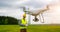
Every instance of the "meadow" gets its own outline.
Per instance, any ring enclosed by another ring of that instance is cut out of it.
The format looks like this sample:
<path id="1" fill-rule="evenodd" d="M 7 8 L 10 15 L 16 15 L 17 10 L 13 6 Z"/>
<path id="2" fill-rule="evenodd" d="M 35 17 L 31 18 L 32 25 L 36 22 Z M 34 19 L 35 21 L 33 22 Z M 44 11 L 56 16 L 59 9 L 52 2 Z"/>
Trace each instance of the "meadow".
<path id="1" fill-rule="evenodd" d="M 27 32 L 60 32 L 60 25 L 29 25 L 27 28 Z M 0 32 L 20 32 L 20 26 L 18 25 L 0 25 Z"/>

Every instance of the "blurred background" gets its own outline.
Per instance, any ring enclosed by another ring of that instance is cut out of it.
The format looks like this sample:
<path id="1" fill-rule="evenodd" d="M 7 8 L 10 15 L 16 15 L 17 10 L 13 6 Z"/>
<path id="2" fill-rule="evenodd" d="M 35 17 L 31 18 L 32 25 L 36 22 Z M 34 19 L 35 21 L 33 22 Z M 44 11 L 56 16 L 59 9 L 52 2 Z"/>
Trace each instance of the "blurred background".
<path id="1" fill-rule="evenodd" d="M 19 7 L 24 6 L 26 6 L 26 10 L 28 11 L 27 7 L 28 9 L 29 7 L 30 11 L 34 12 L 32 11 L 34 10 L 38 10 L 39 8 L 43 9 L 46 5 L 49 5 L 50 10 L 47 11 L 43 13 L 45 23 L 41 23 L 40 20 L 38 22 L 34 22 L 32 19 L 35 17 L 31 15 L 30 16 L 31 20 L 30 18 L 30 24 L 60 24 L 60 0 L 0 0 L 0 24 L 18 24 L 18 21 L 22 18 L 23 14 L 24 13 L 22 8 Z M 27 18 L 26 18 L 29 22 L 29 15 L 27 13 Z M 38 18 L 40 18 L 39 15 Z"/>

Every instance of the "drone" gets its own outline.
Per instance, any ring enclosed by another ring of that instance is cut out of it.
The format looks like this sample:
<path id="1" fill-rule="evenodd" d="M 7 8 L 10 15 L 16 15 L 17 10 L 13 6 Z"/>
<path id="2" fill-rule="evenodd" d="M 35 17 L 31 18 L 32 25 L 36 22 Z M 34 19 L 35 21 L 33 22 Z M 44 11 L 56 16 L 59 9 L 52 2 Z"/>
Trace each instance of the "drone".
<path id="1" fill-rule="evenodd" d="M 24 7 L 22 7 L 24 12 L 27 14 L 34 16 L 33 22 L 34 20 L 36 22 L 40 20 L 36 17 L 41 14 L 42 18 L 43 18 L 43 22 L 41 23 L 44 23 L 44 18 L 42 14 L 44 14 L 42 13 L 48 10 L 49 10 L 49 5 L 47 5 L 46 8 L 41 10 L 41 9 L 35 11 L 35 13 L 31 11 L 26 11 L 26 8 Z"/>

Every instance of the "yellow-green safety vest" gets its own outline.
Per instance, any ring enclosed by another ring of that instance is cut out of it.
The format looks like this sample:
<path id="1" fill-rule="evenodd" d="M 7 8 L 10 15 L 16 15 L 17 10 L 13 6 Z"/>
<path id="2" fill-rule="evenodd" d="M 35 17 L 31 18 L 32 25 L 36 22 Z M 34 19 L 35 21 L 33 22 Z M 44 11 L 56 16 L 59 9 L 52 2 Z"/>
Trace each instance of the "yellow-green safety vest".
<path id="1" fill-rule="evenodd" d="M 25 25 L 27 24 L 27 20 L 26 19 L 24 20 L 23 18 L 21 23 Z"/>

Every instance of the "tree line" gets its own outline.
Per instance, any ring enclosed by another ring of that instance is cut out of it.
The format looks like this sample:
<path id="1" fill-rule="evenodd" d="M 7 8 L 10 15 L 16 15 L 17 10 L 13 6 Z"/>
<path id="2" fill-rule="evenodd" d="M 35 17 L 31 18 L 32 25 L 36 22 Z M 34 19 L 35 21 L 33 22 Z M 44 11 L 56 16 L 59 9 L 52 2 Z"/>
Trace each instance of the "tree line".
<path id="1" fill-rule="evenodd" d="M 17 25 L 18 23 L 18 19 L 17 19 L 13 17 L 4 16 L 0 16 L 0 25 Z"/>

